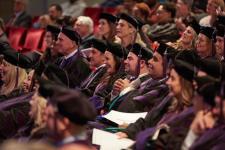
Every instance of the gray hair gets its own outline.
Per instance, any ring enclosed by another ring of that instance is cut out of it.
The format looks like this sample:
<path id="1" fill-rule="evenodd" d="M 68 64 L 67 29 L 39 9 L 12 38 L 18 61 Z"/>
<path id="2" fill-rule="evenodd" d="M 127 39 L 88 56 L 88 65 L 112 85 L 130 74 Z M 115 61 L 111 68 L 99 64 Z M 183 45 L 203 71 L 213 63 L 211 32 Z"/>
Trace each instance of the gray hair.
<path id="1" fill-rule="evenodd" d="M 89 34 L 93 33 L 94 29 L 94 23 L 92 19 L 90 17 L 86 16 L 80 16 L 78 17 L 76 22 L 79 22 L 80 24 L 87 25 L 89 28 Z"/>

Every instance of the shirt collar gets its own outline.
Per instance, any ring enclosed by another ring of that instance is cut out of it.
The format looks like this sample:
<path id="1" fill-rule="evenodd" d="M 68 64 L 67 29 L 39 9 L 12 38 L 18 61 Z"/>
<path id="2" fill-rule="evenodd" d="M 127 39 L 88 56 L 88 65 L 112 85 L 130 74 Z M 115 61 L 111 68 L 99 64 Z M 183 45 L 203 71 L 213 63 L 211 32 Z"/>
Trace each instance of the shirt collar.
<path id="1" fill-rule="evenodd" d="M 63 57 L 66 59 L 66 60 L 70 58 L 71 57 L 76 54 L 77 50 L 78 49 L 75 50 L 66 56 Z"/>

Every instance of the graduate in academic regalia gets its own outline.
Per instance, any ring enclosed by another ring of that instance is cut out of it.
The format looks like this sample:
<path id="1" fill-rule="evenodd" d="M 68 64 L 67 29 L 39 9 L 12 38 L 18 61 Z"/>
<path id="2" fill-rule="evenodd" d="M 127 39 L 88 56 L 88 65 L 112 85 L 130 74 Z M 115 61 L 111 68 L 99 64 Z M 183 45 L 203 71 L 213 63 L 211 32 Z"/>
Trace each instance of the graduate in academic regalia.
<path id="1" fill-rule="evenodd" d="M 216 38 L 216 32 L 214 28 L 210 27 L 206 27 L 202 26 L 200 29 L 200 34 L 199 32 L 196 44 L 196 51 L 199 56 L 203 59 L 208 58 L 214 58 L 215 52 L 215 45 L 214 45 L 216 41 L 215 42 Z"/>
<path id="2" fill-rule="evenodd" d="M 151 59 L 153 55 L 151 51 L 146 48 L 142 47 L 140 44 L 136 43 L 132 45 L 131 46 L 130 51 L 125 61 L 125 70 L 129 77 L 131 78 L 122 79 L 118 79 L 115 83 L 112 93 L 119 93 L 117 96 L 113 97 L 108 105 L 109 112 L 111 110 L 115 110 L 125 112 L 131 112 L 144 111 L 144 106 L 143 104 L 133 100 L 132 98 L 138 94 L 137 89 L 140 87 L 141 83 L 142 83 L 150 78 L 148 66 L 148 60 L 150 60 Z"/>
<path id="3" fill-rule="evenodd" d="M 60 51 L 63 55 L 58 62 L 60 62 L 54 66 L 57 67 L 62 70 L 67 74 L 68 82 L 69 80 L 69 86 L 67 87 L 74 88 L 79 87 L 82 81 L 84 81 L 88 76 L 91 71 L 90 69 L 87 61 L 82 54 L 79 49 L 79 45 L 81 41 L 81 39 L 78 33 L 71 28 L 73 27 L 62 27 L 62 28 L 59 34 L 58 39 L 56 42 L 56 47 L 57 45 Z"/>
<path id="4" fill-rule="evenodd" d="M 90 99 L 94 104 L 101 103 L 101 108 L 106 106 L 104 105 L 109 101 L 111 92 L 115 81 L 120 78 L 124 78 L 126 75 L 124 69 L 124 59 L 125 59 L 127 54 L 125 49 L 123 48 L 122 48 L 120 44 L 109 42 L 107 42 L 107 48 L 105 52 L 105 64 L 107 69 L 105 74 L 104 75 L 101 79 L 100 82 L 95 89 L 94 94 Z"/>
<path id="5" fill-rule="evenodd" d="M 104 13 L 104 12 L 99 15 L 99 19 L 98 24 L 99 22 L 98 28 L 99 30 L 97 34 L 98 34 L 100 39 L 106 40 L 112 42 L 116 41 L 115 40 L 116 28 L 116 23 L 118 18 L 115 16 L 109 13 Z"/>
<path id="6" fill-rule="evenodd" d="M 140 36 L 139 31 L 141 32 L 141 30 L 142 24 L 134 17 L 130 15 L 125 13 L 121 13 L 118 17 L 118 23 L 116 27 L 116 35 L 120 40 L 123 47 L 128 49 L 128 46 L 133 44 L 136 43 L 141 44 L 141 46 L 146 46 L 146 44 L 142 41 Z"/>
<path id="7" fill-rule="evenodd" d="M 59 147 L 63 147 L 65 145 L 73 143 L 76 144 L 81 144 L 87 147 L 92 147 L 87 133 L 86 126 L 88 121 L 93 121 L 96 116 L 96 112 L 93 106 L 84 95 L 80 91 L 68 89 L 53 85 L 49 88 L 45 88 L 49 86 L 43 86 L 41 91 L 39 90 L 40 94 L 49 97 L 49 102 L 45 111 L 46 113 L 46 123 L 49 133 L 49 134 L 52 139 L 54 144 Z"/>
<path id="8" fill-rule="evenodd" d="M 92 49 L 89 56 L 90 60 L 90 66 L 94 67 L 95 69 L 81 84 L 80 88 L 83 93 L 87 96 L 89 97 L 93 96 L 94 92 L 94 91 L 96 87 L 99 83 L 101 79 L 104 75 L 106 73 L 106 69 L 107 69 L 105 64 L 104 63 L 105 59 L 105 55 L 104 54 L 107 48 L 107 47 L 106 43 L 102 40 L 101 40 L 94 38 L 88 41 L 88 42 L 91 46 Z"/>

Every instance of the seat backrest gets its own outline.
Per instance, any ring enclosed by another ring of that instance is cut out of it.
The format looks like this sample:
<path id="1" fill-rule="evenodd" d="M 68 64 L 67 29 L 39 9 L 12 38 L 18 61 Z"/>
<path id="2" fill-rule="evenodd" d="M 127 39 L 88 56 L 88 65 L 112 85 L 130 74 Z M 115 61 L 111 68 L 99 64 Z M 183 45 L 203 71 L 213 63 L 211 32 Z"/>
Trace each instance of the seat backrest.
<path id="1" fill-rule="evenodd" d="M 84 12 L 84 16 L 90 16 L 88 17 L 92 18 L 92 21 L 93 19 L 95 26 L 98 22 L 98 19 L 101 12 L 102 12 L 102 8 L 88 7 L 86 8 L 85 8 Z"/>
<path id="2" fill-rule="evenodd" d="M 30 28 L 32 29 L 28 29 L 27 34 L 24 45 L 23 44 L 23 49 L 30 50 L 37 50 L 41 48 L 41 43 L 44 37 L 44 32 L 46 32 L 42 29 L 34 29 Z"/>
<path id="3" fill-rule="evenodd" d="M 15 50 L 19 50 L 21 48 L 23 39 L 24 38 L 26 33 L 26 29 L 25 28 L 11 27 L 7 30 L 9 30 L 8 37 L 9 41 L 11 45 Z"/>

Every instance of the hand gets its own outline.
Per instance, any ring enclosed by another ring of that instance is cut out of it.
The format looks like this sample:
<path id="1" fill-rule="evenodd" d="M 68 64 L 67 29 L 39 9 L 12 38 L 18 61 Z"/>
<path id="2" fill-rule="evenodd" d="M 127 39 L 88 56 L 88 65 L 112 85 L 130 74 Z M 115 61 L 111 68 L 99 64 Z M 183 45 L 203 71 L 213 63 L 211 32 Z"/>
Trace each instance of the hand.
<path id="1" fill-rule="evenodd" d="M 203 111 L 199 111 L 201 112 L 198 112 L 194 120 L 191 125 L 191 129 L 195 134 L 200 135 L 206 131 L 208 129 L 212 128 L 214 125 L 216 120 L 215 119 L 213 116 L 212 112 L 208 112 L 206 113 Z"/>
<path id="2" fill-rule="evenodd" d="M 127 138 L 128 136 L 126 133 L 122 132 L 116 132 L 118 133 L 114 133 L 118 136 L 118 139 Z"/>
<path id="3" fill-rule="evenodd" d="M 124 89 L 129 86 L 130 81 L 127 79 L 122 80 L 124 79 L 119 79 L 115 81 L 113 89 L 113 93 L 119 93 Z"/>

